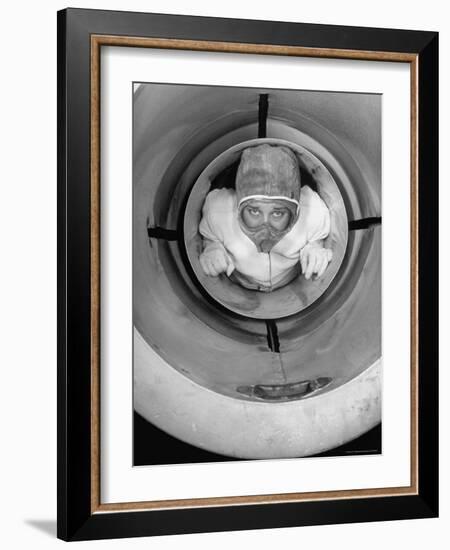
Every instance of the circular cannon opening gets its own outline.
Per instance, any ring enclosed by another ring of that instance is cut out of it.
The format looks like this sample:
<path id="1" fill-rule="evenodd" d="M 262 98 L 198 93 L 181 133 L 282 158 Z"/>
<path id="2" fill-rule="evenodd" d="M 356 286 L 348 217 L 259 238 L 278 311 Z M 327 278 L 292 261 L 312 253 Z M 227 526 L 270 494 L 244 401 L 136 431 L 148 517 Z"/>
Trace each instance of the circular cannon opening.
<path id="1" fill-rule="evenodd" d="M 135 407 L 143 417 L 179 439 L 220 454 L 250 458 L 305 456 L 336 447 L 371 429 L 380 419 L 380 287 L 381 227 L 375 226 L 363 231 L 348 231 L 348 221 L 363 218 L 379 208 L 380 186 L 367 173 L 330 130 L 297 113 L 283 96 L 274 91 L 267 126 L 267 141 L 286 142 L 297 151 L 303 178 L 323 197 L 333 217 L 333 233 L 329 236 L 334 258 L 321 280 L 305 285 L 301 278 L 271 293 L 244 290 L 223 277 L 205 279 L 198 265 L 199 243 L 198 224 L 202 203 L 210 187 L 233 178 L 233 169 L 245 144 L 253 143 L 258 132 L 254 106 L 220 114 L 215 112 L 223 103 L 223 91 L 209 89 L 207 99 L 196 86 L 185 91 L 193 105 L 201 105 L 203 119 L 198 121 L 199 113 L 193 113 L 189 133 L 173 132 L 176 123 L 166 119 L 158 124 L 149 124 L 157 115 L 148 113 L 137 126 L 137 143 L 150 144 L 136 148 L 133 228 L 134 274 L 133 279 L 135 342 Z M 144 88 L 136 98 L 136 114 L 152 106 Z M 161 102 L 169 95 L 167 89 L 161 92 Z"/>
<path id="2" fill-rule="evenodd" d="M 278 319 L 298 313 L 309 306 L 323 294 L 339 271 L 346 250 L 348 234 L 348 221 L 343 200 L 337 185 L 329 172 L 320 160 L 302 146 L 282 139 L 261 138 L 237 144 L 223 152 L 210 163 L 202 172 L 191 189 L 184 214 L 183 229 L 187 257 L 197 278 L 210 297 L 232 312 L 245 316 L 260 319 Z M 209 191 L 220 186 L 234 187 L 234 178 L 229 168 L 238 163 L 244 149 L 262 143 L 287 146 L 295 152 L 302 172 L 309 175 L 314 187 L 324 201 L 330 212 L 331 226 L 330 232 L 325 241 L 325 246 L 333 251 L 333 258 L 322 277 L 306 280 L 302 275 L 298 264 L 297 276 L 286 285 L 269 292 L 247 289 L 235 282 L 224 274 L 217 277 L 210 277 L 204 274 L 199 261 L 199 257 L 203 247 L 202 238 L 198 230 L 205 198 Z"/>

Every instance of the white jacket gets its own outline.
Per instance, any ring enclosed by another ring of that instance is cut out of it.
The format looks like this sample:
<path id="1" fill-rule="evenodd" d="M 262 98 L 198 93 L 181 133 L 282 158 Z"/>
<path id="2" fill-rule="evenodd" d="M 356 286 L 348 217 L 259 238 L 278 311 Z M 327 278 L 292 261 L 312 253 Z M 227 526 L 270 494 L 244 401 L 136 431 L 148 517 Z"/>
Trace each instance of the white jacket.
<path id="1" fill-rule="evenodd" d="M 327 237 L 330 231 L 330 216 L 328 208 L 318 194 L 309 187 L 305 186 L 301 189 L 300 202 L 300 211 L 298 219 L 290 231 L 279 241 L 275 244 L 269 253 L 259 252 L 255 244 L 241 229 L 238 219 L 238 212 L 235 191 L 231 189 L 217 189 L 208 193 L 203 208 L 199 230 L 204 239 L 204 251 L 219 247 L 224 248 L 232 261 L 236 270 L 258 285 L 274 287 L 300 260 L 300 251 L 306 246 L 313 243 L 319 246 L 321 240 Z"/>

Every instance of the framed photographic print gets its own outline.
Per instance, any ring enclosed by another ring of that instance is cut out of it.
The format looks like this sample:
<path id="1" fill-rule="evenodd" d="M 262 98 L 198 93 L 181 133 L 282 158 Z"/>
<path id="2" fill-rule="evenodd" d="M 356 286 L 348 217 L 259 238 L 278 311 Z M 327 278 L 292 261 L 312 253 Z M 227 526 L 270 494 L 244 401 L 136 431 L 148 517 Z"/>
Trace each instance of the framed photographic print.
<path id="1" fill-rule="evenodd" d="M 437 230 L 438 34 L 430 32 L 76 9 L 58 12 L 58 343 L 58 537 L 74 540 L 431 517 L 438 514 Z"/>

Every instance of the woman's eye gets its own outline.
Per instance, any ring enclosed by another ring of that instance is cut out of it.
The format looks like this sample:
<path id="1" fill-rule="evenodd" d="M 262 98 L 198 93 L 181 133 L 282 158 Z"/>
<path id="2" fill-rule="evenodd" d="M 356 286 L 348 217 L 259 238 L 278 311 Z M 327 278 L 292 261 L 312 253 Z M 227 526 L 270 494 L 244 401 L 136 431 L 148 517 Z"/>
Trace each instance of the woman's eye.
<path id="1" fill-rule="evenodd" d="M 254 208 L 248 208 L 248 212 L 253 216 L 258 216 L 259 214 L 259 210 Z"/>
<path id="2" fill-rule="evenodd" d="M 278 219 L 282 217 L 285 213 L 284 211 L 275 211 L 271 213 L 274 218 L 278 218 Z"/>

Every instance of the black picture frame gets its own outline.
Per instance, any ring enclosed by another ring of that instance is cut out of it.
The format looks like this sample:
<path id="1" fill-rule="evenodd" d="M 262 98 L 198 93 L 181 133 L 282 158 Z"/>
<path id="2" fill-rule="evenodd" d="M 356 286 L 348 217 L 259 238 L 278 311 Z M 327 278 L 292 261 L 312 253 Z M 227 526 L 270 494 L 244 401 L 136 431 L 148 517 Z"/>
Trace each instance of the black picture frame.
<path id="1" fill-rule="evenodd" d="M 438 510 L 438 33 L 434 32 L 265 21 L 76 9 L 58 11 L 58 368 L 58 513 L 57 536 L 64 540 L 80 540 L 281 527 L 437 517 Z M 98 483 L 96 466 L 92 460 L 92 391 L 97 381 L 92 378 L 92 358 L 98 351 L 92 341 L 92 264 L 94 260 L 91 247 L 92 218 L 91 125 L 92 119 L 91 80 L 92 40 L 93 36 L 150 38 L 298 47 L 327 50 L 336 58 L 336 50 L 358 57 L 358 52 L 392 52 L 414 56 L 417 69 L 417 171 L 418 175 L 417 248 L 418 273 L 416 326 L 418 337 L 417 418 L 417 494 L 319 499 L 309 501 L 277 502 L 162 508 L 142 510 L 101 511 L 93 500 L 92 487 Z"/>

